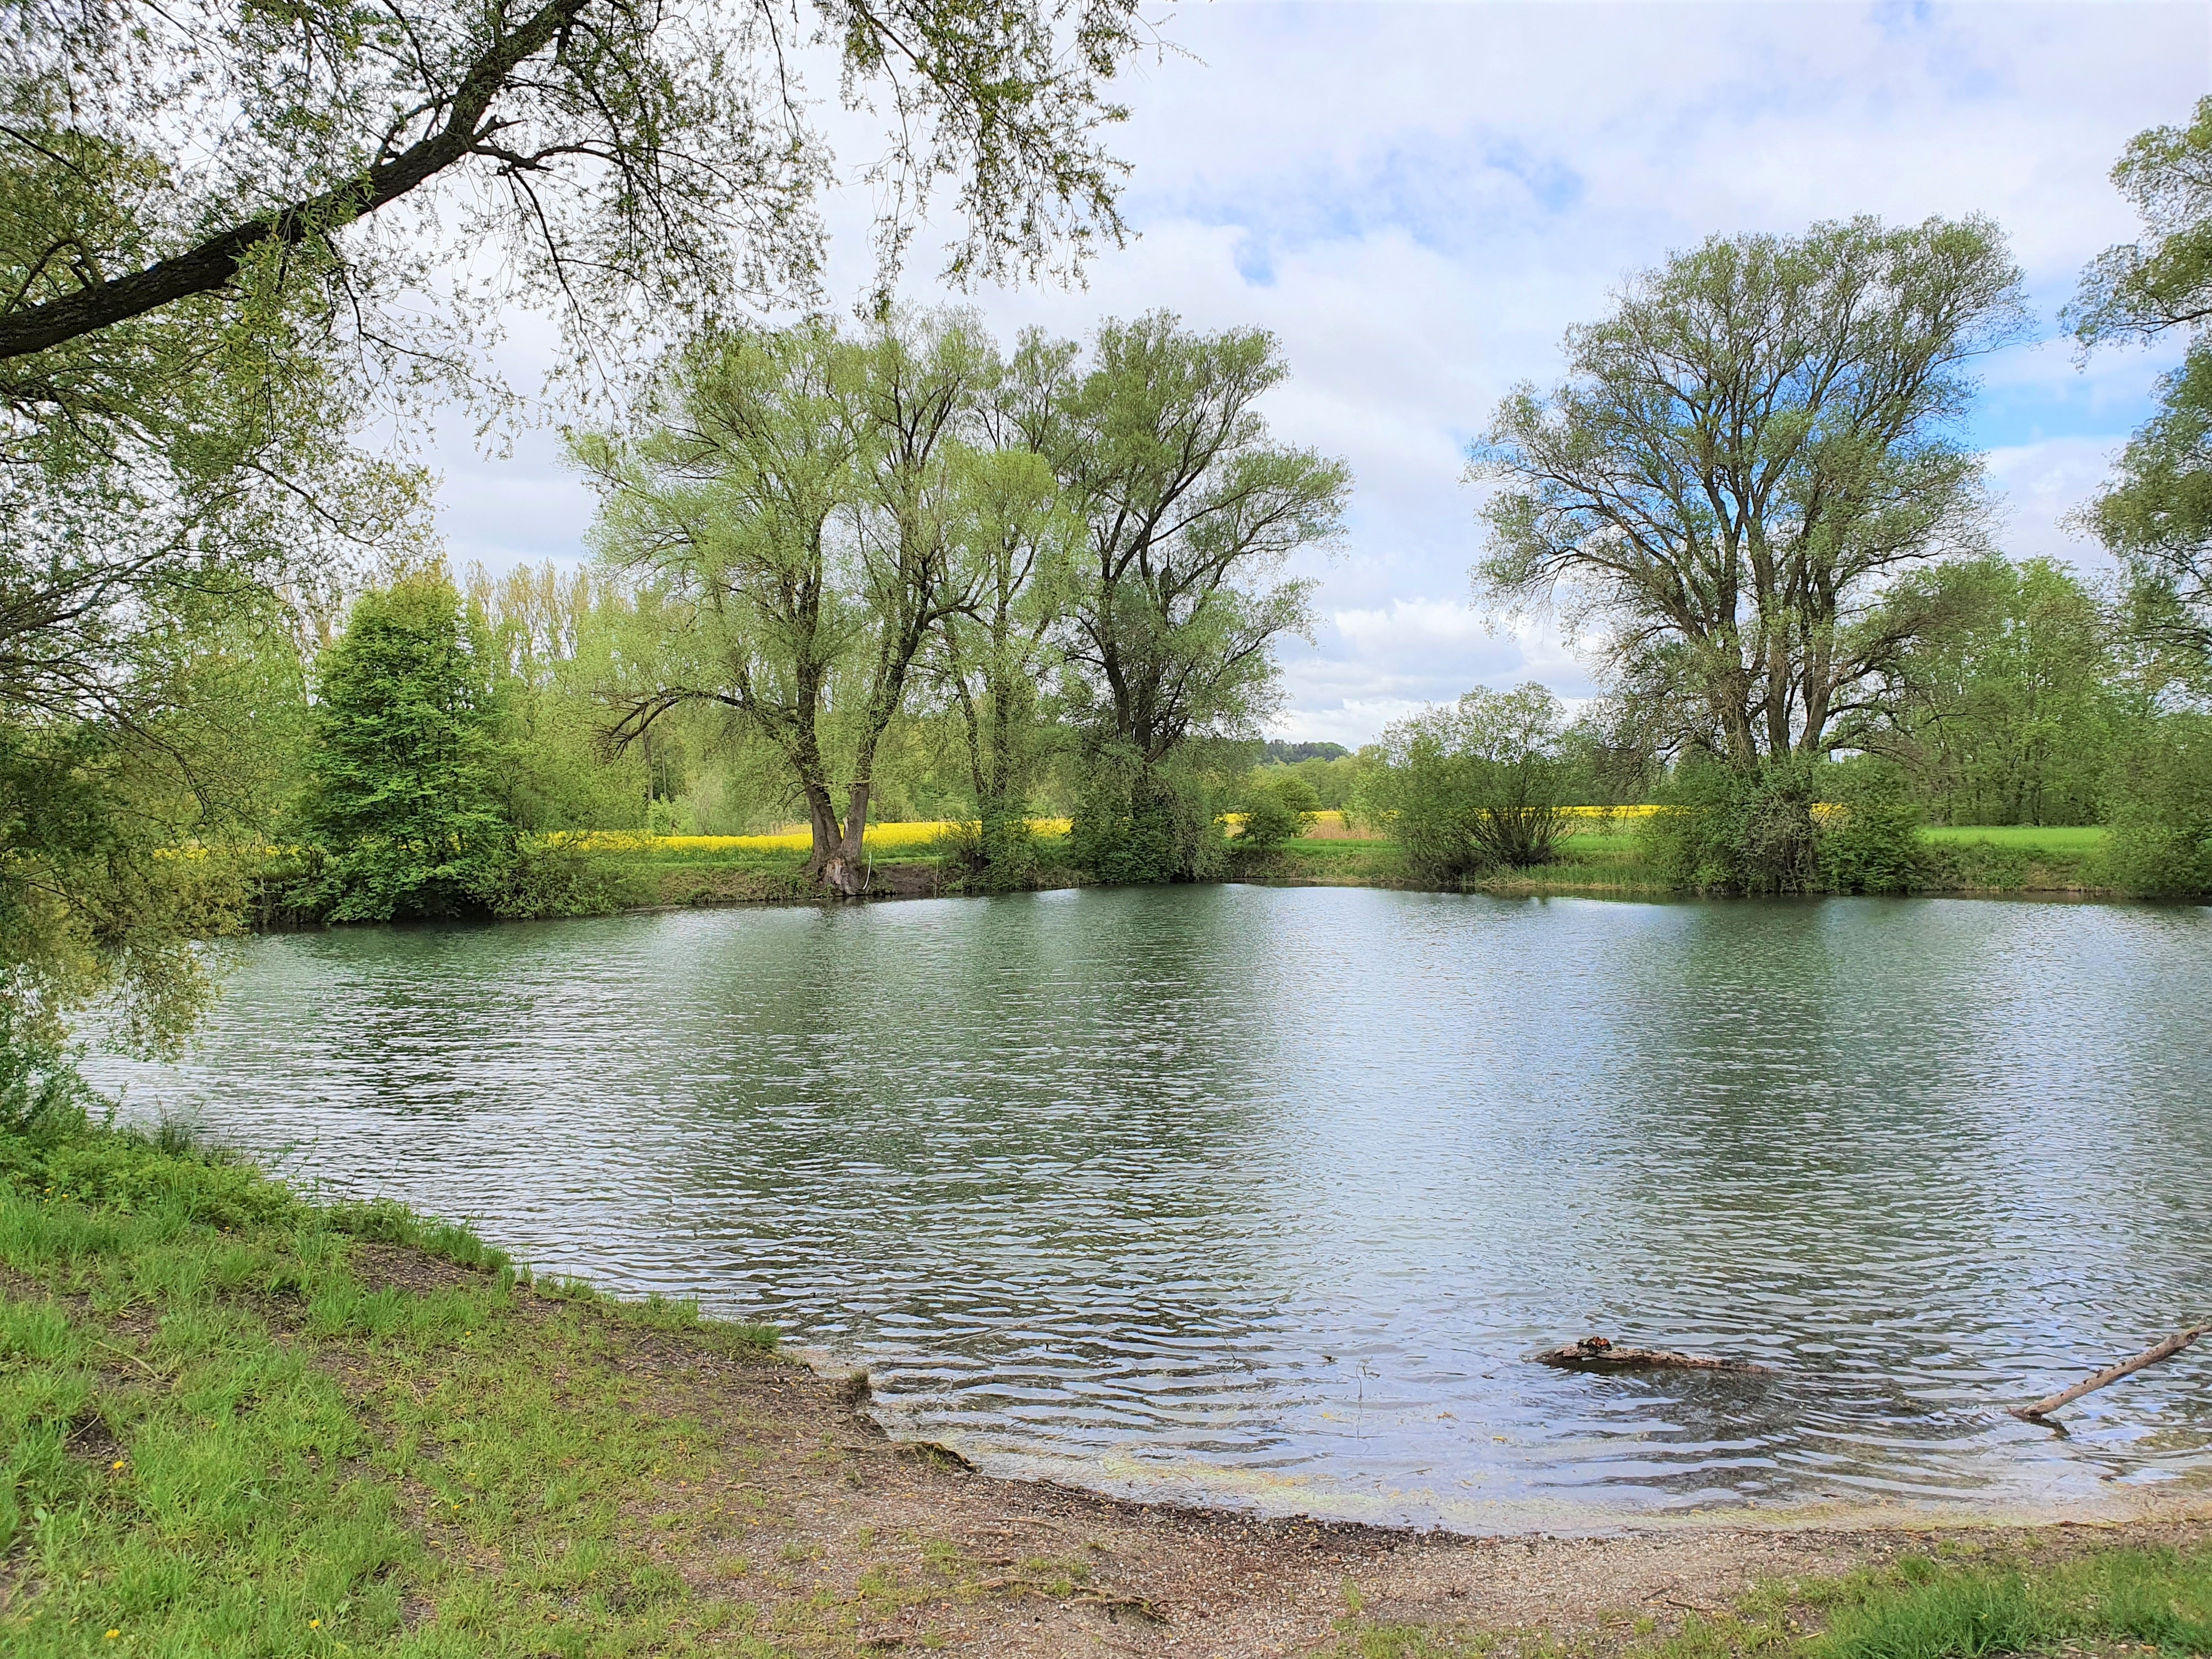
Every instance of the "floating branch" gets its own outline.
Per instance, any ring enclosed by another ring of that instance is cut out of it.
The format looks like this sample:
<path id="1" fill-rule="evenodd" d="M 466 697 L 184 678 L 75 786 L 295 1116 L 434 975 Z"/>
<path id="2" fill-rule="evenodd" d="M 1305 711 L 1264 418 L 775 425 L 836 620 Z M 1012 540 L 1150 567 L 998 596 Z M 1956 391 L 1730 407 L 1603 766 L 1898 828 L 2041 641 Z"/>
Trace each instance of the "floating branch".
<path id="1" fill-rule="evenodd" d="M 1595 1335 L 1532 1356 L 1535 1363 L 1566 1369 L 1610 1370 L 1645 1369 L 1722 1371 L 1762 1374 L 1771 1372 L 1770 1367 L 1747 1361 L 1686 1354 L 1656 1349 L 1620 1346 L 1604 1336 Z"/>
<path id="2" fill-rule="evenodd" d="M 2200 1324 L 2172 1334 L 2141 1354 L 2112 1366 L 2063 1391 L 2024 1406 L 2008 1408 L 2013 1415 L 2027 1420 L 2038 1420 L 2082 1397 L 2143 1369 L 2181 1353 L 2205 1334 L 2212 1333 L 2212 1324 Z"/>

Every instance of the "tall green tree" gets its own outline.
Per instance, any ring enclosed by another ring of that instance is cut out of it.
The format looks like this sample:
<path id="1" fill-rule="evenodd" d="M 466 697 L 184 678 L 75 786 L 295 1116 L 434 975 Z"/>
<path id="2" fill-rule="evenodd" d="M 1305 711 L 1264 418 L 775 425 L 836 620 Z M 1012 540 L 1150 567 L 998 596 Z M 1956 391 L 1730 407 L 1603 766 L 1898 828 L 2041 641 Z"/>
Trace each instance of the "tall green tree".
<path id="1" fill-rule="evenodd" d="M 1073 561 L 1082 535 L 1082 521 L 1066 510 L 1048 459 L 1018 442 L 988 444 L 970 457 L 963 483 L 959 602 L 943 617 L 928 665 L 933 682 L 957 716 L 976 826 L 979 873 L 1002 884 L 1023 878 L 1031 858 L 1028 793 L 1057 735 L 1048 714 L 1055 630 L 1062 619 Z"/>
<path id="2" fill-rule="evenodd" d="M 315 714 L 301 830 L 319 856 L 304 897 L 332 921 L 377 921 L 481 912 L 494 908 L 520 857 L 517 831 L 500 805 L 507 753 L 501 740 L 500 671 L 489 632 L 441 570 L 409 575 L 356 600 L 341 637 L 318 657 L 314 670 Z"/>
<path id="3" fill-rule="evenodd" d="M 1092 863 L 1117 879 L 1176 879 L 1196 873 L 1194 831 L 1212 816 L 1189 799 L 1186 748 L 1194 738 L 1254 737 L 1278 685 L 1275 643 L 1309 629 L 1310 583 L 1283 574 L 1288 556 L 1336 536 L 1351 482 L 1345 465 L 1273 441 L 1258 402 L 1289 373 L 1273 337 L 1259 329 L 1196 333 L 1164 312 L 1100 328 L 1087 369 L 1048 389 L 1039 435 L 1087 532 L 1070 605 L 1065 646 L 1091 753 L 1091 797 L 1078 814 L 1077 841 Z"/>
<path id="4" fill-rule="evenodd" d="M 1929 562 L 1979 550 L 1984 536 L 1981 457 L 1961 433 L 1974 359 L 2015 336 L 2023 319 L 2019 277 L 1995 226 L 1979 218 L 1892 228 L 1859 219 L 1815 226 L 1804 237 L 1720 236 L 1631 280 L 1613 314 L 1567 336 L 1571 378 L 1548 394 L 1524 386 L 1504 402 L 1470 461 L 1469 477 L 1497 487 L 1482 508 L 1489 550 L 1474 573 L 1478 592 L 1507 611 L 1556 605 L 1642 706 L 1676 720 L 1673 742 L 1705 748 L 1741 769 L 1781 757 L 1823 755 L 1929 620 L 1889 599 L 1900 576 Z"/>
<path id="5" fill-rule="evenodd" d="M 878 748 L 906 702 L 909 675 L 926 641 L 964 598 L 956 585 L 959 483 L 974 398 L 993 374 L 995 354 L 972 319 L 961 313 L 924 318 L 888 313 L 858 341 L 826 321 L 711 337 L 679 355 L 633 436 L 586 435 L 574 451 L 604 502 L 593 535 L 601 556 L 659 594 L 665 627 L 656 651 L 637 664 L 615 736 L 631 742 L 678 708 L 723 708 L 781 755 L 811 826 L 811 872 L 835 891 L 859 892 L 866 883 L 865 837 Z"/>
<path id="6" fill-rule="evenodd" d="M 2124 448 L 2110 481 L 2081 516 L 2108 548 L 2125 562 L 2147 590 L 2143 614 L 2205 653 L 2212 653 L 2212 96 L 2200 101 L 2188 125 L 2152 128 L 2133 140 L 2112 172 L 2114 184 L 2141 215 L 2148 234 L 2142 241 L 2110 248 L 2087 268 L 2071 315 L 2081 346 L 2177 335 L 2191 341 L 2183 365 L 2160 380 L 2158 410 Z"/>
<path id="7" fill-rule="evenodd" d="M 495 653 L 510 764 L 503 771 L 503 796 L 508 817 L 525 832 L 644 828 L 656 803 L 664 813 L 687 784 L 686 745 L 676 731 L 655 732 L 625 751 L 609 752 L 605 741 L 608 712 L 602 694 L 618 677 L 617 663 L 646 627 L 634 593 L 602 569 L 564 570 L 550 563 L 513 568 L 495 578 L 479 568 L 470 572 L 466 603 L 483 618 Z"/>

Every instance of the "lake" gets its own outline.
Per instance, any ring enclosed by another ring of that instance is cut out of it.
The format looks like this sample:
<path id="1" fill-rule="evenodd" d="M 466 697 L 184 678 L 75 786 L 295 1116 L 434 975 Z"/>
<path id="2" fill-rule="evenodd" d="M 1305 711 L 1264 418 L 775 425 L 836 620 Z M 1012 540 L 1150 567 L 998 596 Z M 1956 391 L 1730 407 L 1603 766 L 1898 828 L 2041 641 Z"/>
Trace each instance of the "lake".
<path id="1" fill-rule="evenodd" d="M 945 1441 L 993 1472 L 1046 1475 L 1139 1497 L 1468 1529 L 1596 1527 L 1719 1509 L 1798 1516 L 1893 1510 L 2105 1512 L 2212 1484 L 2212 1356 L 2205 1347 L 2083 1401 L 2059 1434 L 2002 1413 L 2212 1311 L 2212 910 L 1954 900 L 1655 904 L 1225 885 L 672 914 L 544 924 L 366 928 L 250 939 L 226 951 L 229 991 L 185 1064 L 95 1063 L 132 1118 L 185 1117 L 329 1195 L 387 1194 L 476 1227 L 537 1269 L 779 1324 L 791 1340 L 869 1367 L 893 1431 Z M 1528 1363 L 1536 1348 L 1592 1333 L 1764 1362 L 1773 1375 L 1579 1376 Z"/>

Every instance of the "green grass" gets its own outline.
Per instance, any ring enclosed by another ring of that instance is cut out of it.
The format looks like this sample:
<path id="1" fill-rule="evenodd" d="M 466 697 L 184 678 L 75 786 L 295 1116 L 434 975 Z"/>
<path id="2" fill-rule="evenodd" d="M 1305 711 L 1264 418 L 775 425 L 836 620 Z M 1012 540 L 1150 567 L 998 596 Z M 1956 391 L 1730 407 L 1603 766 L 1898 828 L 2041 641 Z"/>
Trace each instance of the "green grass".
<path id="1" fill-rule="evenodd" d="M 245 1167 L 95 1131 L 46 1140 L 0 1133 L 0 1650 L 16 1659 L 96 1654 L 260 1656 L 364 1653 L 414 1656 L 687 1654 L 751 1613 L 692 1591 L 653 1550 L 647 1515 L 663 1476 L 684 1465 L 701 1436 L 639 1407 L 641 1384 L 616 1363 L 624 1328 L 640 1322 L 697 1327 L 696 1310 L 665 1303 L 625 1310 L 580 1297 L 520 1317 L 514 1270 L 465 1230 L 422 1223 L 391 1205 L 315 1210 Z M 386 1240 L 482 1270 L 427 1288 L 381 1284 L 357 1271 L 367 1240 Z M 697 1328 L 692 1338 L 739 1352 L 774 1340 L 757 1327 Z"/>
<path id="2" fill-rule="evenodd" d="M 1953 1542 L 1931 1556 L 1909 1555 L 1889 1565 L 1835 1577 L 1782 1581 L 1764 1584 L 1722 1614 L 1692 1616 L 1676 1632 L 1657 1636 L 1648 1619 L 1598 1638 L 1562 1642 L 1543 1632 L 1505 1632 L 1347 1620 L 1337 1644 L 1336 1659 L 1576 1659 L 1603 1653 L 1609 1659 L 1979 1659 L 2013 1654 L 2153 1652 L 2176 1656 L 2212 1654 L 2212 1544 L 2188 1549 L 2123 1546 L 2071 1553 L 2061 1547 L 2032 1553 L 1985 1551 L 1972 1542 Z"/>
<path id="3" fill-rule="evenodd" d="M 2100 849 L 2109 832 L 2102 826 L 1929 826 L 1922 829 L 1923 838 L 1936 843 L 1986 842 L 2002 847 L 2066 854 L 2081 854 Z"/>

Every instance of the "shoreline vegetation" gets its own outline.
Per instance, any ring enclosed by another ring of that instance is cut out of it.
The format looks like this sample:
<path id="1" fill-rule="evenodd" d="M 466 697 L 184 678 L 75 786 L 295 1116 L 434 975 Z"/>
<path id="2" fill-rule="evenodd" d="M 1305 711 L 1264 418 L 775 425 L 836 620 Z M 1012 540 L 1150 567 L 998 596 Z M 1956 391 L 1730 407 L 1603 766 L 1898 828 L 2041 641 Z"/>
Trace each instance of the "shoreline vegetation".
<path id="1" fill-rule="evenodd" d="M 624 1302 L 525 1271 L 464 1228 L 425 1220 L 390 1202 L 319 1204 L 168 1127 L 148 1137 L 71 1118 L 0 1135 L 0 1397 L 9 1461 L 0 1488 L 0 1646 L 26 1659 L 91 1654 L 786 1655 L 891 1653 L 1316 1655 L 1337 1659 L 1979 1659 L 1987 1653 L 2212 1653 L 2212 1510 L 2103 1524 L 1747 1527 L 1729 1519 L 1600 1537 L 1458 1536 L 1151 1505 L 978 1474 L 939 1447 L 889 1442 L 866 1415 L 865 1382 L 816 1373 L 788 1356 L 768 1327 L 704 1320 L 688 1302 Z"/>
<path id="2" fill-rule="evenodd" d="M 1637 824 L 1655 808 L 1589 809 L 1557 843 L 1553 862 L 1528 869 L 1501 868 L 1452 883 L 1425 878 L 1408 861 L 1401 845 L 1341 811 L 1321 811 L 1306 832 L 1261 850 L 1242 851 L 1234 835 L 1219 881 L 1279 885 L 1343 885 L 1528 896 L 1682 897 L 1681 886 L 1655 865 Z M 803 831 L 743 836 L 654 835 L 627 831 L 577 832 L 545 838 L 547 846 L 576 862 L 577 878 L 562 884 L 578 915 L 821 900 L 825 891 L 808 873 L 808 836 Z M 2101 866 L 2107 831 L 2100 827 L 1924 826 L 1918 832 L 1918 862 L 1903 891 L 1923 895 L 2112 898 L 2130 896 Z M 955 846 L 961 824 L 943 821 L 870 825 L 860 896 L 941 896 L 1005 890 L 971 879 Z M 1070 854 L 1067 819 L 1031 820 L 1036 854 L 1019 890 L 1050 890 L 1097 884 Z"/>

